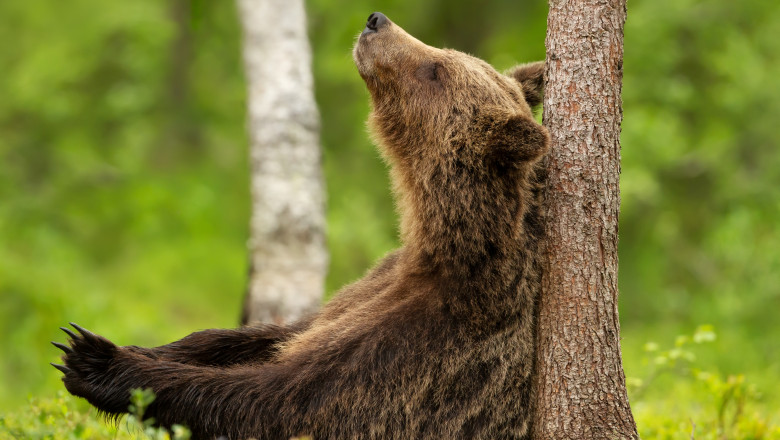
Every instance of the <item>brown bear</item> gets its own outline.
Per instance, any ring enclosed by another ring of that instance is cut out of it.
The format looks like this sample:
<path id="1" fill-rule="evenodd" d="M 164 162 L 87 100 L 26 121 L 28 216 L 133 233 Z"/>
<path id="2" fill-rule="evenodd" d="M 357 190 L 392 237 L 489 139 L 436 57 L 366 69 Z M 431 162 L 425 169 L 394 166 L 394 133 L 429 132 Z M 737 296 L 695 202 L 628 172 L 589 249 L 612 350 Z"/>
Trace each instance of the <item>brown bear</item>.
<path id="1" fill-rule="evenodd" d="M 282 439 L 308 434 L 315 439 L 527 438 L 530 419 L 530 378 L 533 368 L 535 305 L 540 273 L 537 255 L 540 228 L 535 191 L 540 179 L 536 163 L 548 148 L 548 132 L 533 119 L 531 106 L 540 102 L 543 68 L 540 63 L 521 66 L 504 76 L 483 61 L 457 51 L 430 47 L 415 39 L 380 13 L 373 13 L 354 47 L 354 59 L 371 95 L 370 125 L 390 166 L 401 217 L 402 247 L 385 258 L 361 280 L 345 288 L 316 315 L 288 327 L 268 325 L 227 330 L 205 330 L 159 348 L 122 347 L 74 325 L 78 333 L 66 329 L 71 345 L 54 343 L 63 350 L 65 387 L 110 416 L 127 412 L 131 388 L 151 388 L 157 397 L 146 413 L 164 427 L 177 422 L 189 426 L 195 438 Z"/>

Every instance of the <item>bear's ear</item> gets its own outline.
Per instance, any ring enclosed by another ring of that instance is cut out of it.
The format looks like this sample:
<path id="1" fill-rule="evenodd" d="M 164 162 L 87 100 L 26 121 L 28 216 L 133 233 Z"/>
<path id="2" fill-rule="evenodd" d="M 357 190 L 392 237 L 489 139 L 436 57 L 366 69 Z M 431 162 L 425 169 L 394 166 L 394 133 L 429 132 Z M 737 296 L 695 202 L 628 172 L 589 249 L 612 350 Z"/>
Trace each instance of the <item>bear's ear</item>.
<path id="1" fill-rule="evenodd" d="M 489 161 L 502 166 L 511 166 L 523 162 L 535 161 L 548 151 L 549 145 L 549 134 L 546 128 L 529 116 L 518 114 L 496 123 L 490 131 L 489 142 L 487 149 L 487 154 Z"/>
<path id="2" fill-rule="evenodd" d="M 545 62 L 541 61 L 517 66 L 508 71 L 507 75 L 513 78 L 521 84 L 527 102 L 532 108 L 538 105 L 542 102 L 544 83 L 544 78 Z"/>

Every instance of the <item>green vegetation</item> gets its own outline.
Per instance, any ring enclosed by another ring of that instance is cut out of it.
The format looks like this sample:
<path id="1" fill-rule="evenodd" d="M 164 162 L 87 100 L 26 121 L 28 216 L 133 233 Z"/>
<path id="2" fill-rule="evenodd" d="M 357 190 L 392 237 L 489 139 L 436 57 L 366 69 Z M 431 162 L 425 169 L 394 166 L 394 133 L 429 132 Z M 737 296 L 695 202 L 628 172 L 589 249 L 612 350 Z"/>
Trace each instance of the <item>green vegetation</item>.
<path id="1" fill-rule="evenodd" d="M 662 349 L 656 342 L 646 342 L 643 347 L 645 354 L 642 361 L 645 366 L 639 370 L 645 377 L 627 377 L 627 384 L 633 411 L 639 427 L 641 437 L 647 439 L 668 439 L 693 438 L 701 440 L 738 439 L 780 439 L 780 422 L 767 406 L 761 392 L 741 374 L 723 376 L 714 365 L 705 365 L 698 361 L 698 354 L 702 351 L 700 345 L 716 342 L 716 334 L 712 326 L 706 325 L 698 328 L 692 336 L 678 335 L 672 348 Z M 665 393 L 666 399 L 660 396 Z"/>
<path id="2" fill-rule="evenodd" d="M 0 245 L 0 378 L 0 438 L 125 438 L 128 430 L 108 428 L 85 413 L 87 406 L 60 394 L 59 372 L 47 365 L 60 355 L 47 341 L 64 339 L 57 327 L 73 320 L 122 344 L 158 345 L 203 328 L 236 325 L 245 282 L 247 221 L 249 215 L 245 91 L 240 55 L 240 31 L 233 2 L 170 0 L 34 2 L 0 1 Z M 626 28 L 620 262 L 621 311 L 624 363 L 632 386 L 632 402 L 643 438 L 775 438 L 780 438 L 780 327 L 775 325 L 780 307 L 780 132 L 776 127 L 780 114 L 780 9 L 772 0 L 631 0 Z M 426 43 L 469 51 L 501 69 L 544 57 L 546 2 L 498 0 L 490 2 L 312 0 L 308 4 L 328 191 L 329 244 L 332 252 L 329 292 L 360 275 L 372 262 L 397 244 L 395 216 L 385 168 L 366 134 L 367 93 L 351 62 L 350 48 L 370 11 L 381 10 Z M 706 322 L 717 328 L 717 340 L 699 344 L 693 336 L 664 351 L 648 341 L 662 345 Z"/>
<path id="3" fill-rule="evenodd" d="M 27 408 L 19 413 L 0 416 L 0 440 L 24 439 L 29 440 L 45 439 L 50 440 L 98 440 L 111 438 L 117 440 L 189 440 L 190 432 L 185 427 L 174 425 L 171 432 L 153 427 L 154 419 L 143 420 L 144 409 L 155 400 L 152 390 L 133 390 L 129 410 L 131 414 L 116 422 L 109 421 L 105 423 L 96 416 L 94 409 L 88 409 L 84 401 L 80 401 L 62 391 L 57 392 L 57 398 L 31 399 Z"/>

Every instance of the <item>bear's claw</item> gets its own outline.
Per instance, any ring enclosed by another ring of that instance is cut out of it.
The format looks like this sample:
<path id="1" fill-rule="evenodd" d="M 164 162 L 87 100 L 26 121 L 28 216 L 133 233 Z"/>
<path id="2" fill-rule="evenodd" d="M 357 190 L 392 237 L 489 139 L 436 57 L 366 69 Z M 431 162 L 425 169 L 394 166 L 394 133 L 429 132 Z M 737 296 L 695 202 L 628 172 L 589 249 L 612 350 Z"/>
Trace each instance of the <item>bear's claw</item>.
<path id="1" fill-rule="evenodd" d="M 67 367 L 63 365 L 52 363 L 49 364 L 56 368 L 63 373 L 67 375 L 68 374 L 72 371 Z"/>
<path id="2" fill-rule="evenodd" d="M 126 409 L 126 405 L 112 406 L 112 402 L 106 402 L 104 392 L 114 378 L 114 372 L 110 367 L 114 365 L 119 348 L 107 339 L 89 331 L 74 323 L 69 324 L 76 330 L 73 331 L 66 327 L 59 328 L 66 333 L 69 339 L 67 343 L 51 342 L 54 346 L 62 350 L 62 365 L 51 363 L 54 367 L 64 374 L 63 379 L 66 389 L 72 394 L 86 399 L 104 411 L 119 412 Z"/>
<path id="3" fill-rule="evenodd" d="M 60 349 L 67 354 L 69 354 L 73 352 L 73 350 L 68 346 L 64 344 L 52 341 L 51 344 Z"/>
<path id="4" fill-rule="evenodd" d="M 75 340 L 77 340 L 79 337 L 69 329 L 65 327 L 59 327 L 60 329 L 68 335 L 70 339 Z"/>
<path id="5" fill-rule="evenodd" d="M 87 330 L 72 322 L 68 323 L 73 327 L 85 338 L 93 337 L 95 335 L 94 334 Z"/>

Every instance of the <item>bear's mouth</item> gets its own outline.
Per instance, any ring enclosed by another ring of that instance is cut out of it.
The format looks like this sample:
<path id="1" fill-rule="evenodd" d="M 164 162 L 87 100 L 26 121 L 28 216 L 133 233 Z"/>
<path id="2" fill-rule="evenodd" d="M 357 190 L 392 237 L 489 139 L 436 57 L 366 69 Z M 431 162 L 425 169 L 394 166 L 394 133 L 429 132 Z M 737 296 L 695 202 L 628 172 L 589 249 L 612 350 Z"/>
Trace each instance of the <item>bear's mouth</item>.
<path id="1" fill-rule="evenodd" d="M 353 53 L 353 59 L 360 75 L 365 79 L 371 74 L 371 64 L 368 60 L 362 45 L 363 38 L 361 37 L 358 41 L 354 48 Z"/>

